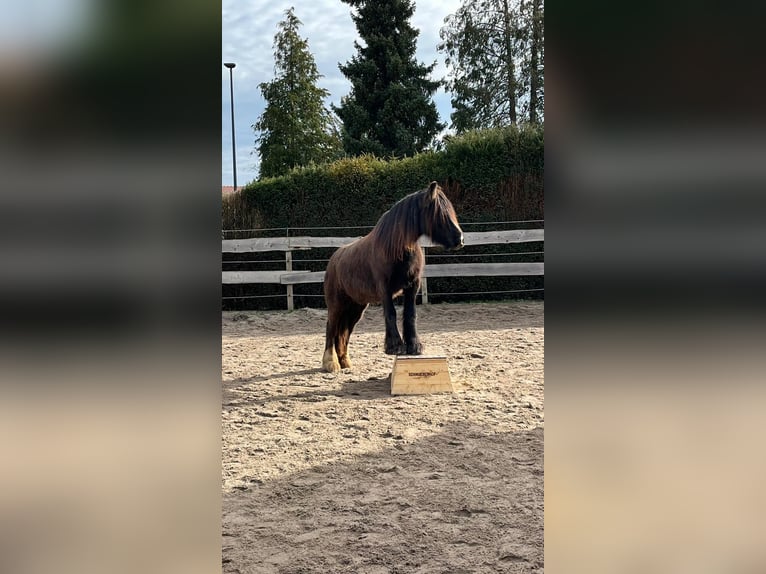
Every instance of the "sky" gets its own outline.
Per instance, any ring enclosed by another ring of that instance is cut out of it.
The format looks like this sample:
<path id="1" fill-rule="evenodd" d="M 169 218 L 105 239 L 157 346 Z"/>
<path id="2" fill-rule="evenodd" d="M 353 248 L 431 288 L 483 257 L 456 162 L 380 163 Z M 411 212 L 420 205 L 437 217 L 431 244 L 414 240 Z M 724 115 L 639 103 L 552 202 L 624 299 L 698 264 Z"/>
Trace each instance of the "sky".
<path id="1" fill-rule="evenodd" d="M 258 87 L 259 83 L 271 81 L 274 77 L 273 60 L 273 39 L 285 11 L 294 6 L 296 16 L 304 23 L 299 34 L 308 40 L 309 48 L 314 56 L 321 78 L 317 84 L 331 92 L 326 104 L 339 104 L 341 97 L 349 93 L 350 84 L 338 69 L 338 64 L 347 62 L 355 54 L 354 41 L 359 38 L 351 17 L 351 7 L 338 0 L 222 0 L 222 60 L 221 67 L 222 113 L 222 185 L 233 185 L 230 74 L 222 62 L 235 62 L 233 76 L 237 185 L 245 185 L 257 177 L 257 156 L 254 145 L 255 136 L 252 126 L 263 111 L 265 104 Z M 425 64 L 438 63 L 431 78 L 440 79 L 447 75 L 443 55 L 435 50 L 444 18 L 458 9 L 462 0 L 415 0 L 415 12 L 410 22 L 412 26 L 420 31 L 417 42 L 417 60 Z M 433 97 L 442 121 L 448 123 L 452 109 L 449 97 L 441 87 Z"/>

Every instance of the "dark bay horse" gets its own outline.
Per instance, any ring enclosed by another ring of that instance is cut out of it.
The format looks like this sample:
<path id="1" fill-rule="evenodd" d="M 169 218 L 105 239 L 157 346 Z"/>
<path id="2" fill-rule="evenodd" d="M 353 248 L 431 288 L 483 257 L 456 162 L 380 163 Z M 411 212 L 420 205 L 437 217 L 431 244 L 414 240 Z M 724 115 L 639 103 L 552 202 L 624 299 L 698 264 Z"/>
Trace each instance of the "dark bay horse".
<path id="1" fill-rule="evenodd" d="M 348 342 L 353 329 L 369 304 L 382 302 L 385 320 L 385 354 L 422 354 L 424 348 L 417 337 L 415 298 L 420 286 L 424 258 L 423 251 L 417 242 L 420 235 L 427 235 L 433 242 L 450 249 L 463 247 L 463 234 L 452 205 L 437 182 L 432 182 L 428 188 L 408 195 L 396 203 L 383 215 L 369 234 L 337 250 L 329 260 L 324 281 L 324 292 L 328 313 L 323 369 L 329 373 L 352 366 L 348 354 Z M 404 341 L 398 330 L 393 299 L 403 293 L 404 297 L 403 324 Z"/>

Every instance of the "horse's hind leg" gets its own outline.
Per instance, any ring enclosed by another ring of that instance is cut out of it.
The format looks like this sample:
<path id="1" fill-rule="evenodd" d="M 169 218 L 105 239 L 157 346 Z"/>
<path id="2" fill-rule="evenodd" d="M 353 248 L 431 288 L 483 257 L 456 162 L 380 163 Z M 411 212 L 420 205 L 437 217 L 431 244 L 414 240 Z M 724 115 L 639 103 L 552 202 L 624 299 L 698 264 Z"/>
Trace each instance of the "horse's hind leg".
<path id="1" fill-rule="evenodd" d="M 336 349 L 340 366 L 342 368 L 350 368 L 352 365 L 348 353 L 348 342 L 355 326 L 358 322 L 366 309 L 367 305 L 360 305 L 353 303 L 349 303 L 342 315 L 336 340 Z"/>
<path id="2" fill-rule="evenodd" d="M 336 354 L 335 343 L 339 326 L 338 323 L 338 314 L 328 308 L 328 317 L 326 329 L 326 343 L 322 363 L 323 369 L 328 372 L 336 372 L 340 371 L 341 367 Z"/>

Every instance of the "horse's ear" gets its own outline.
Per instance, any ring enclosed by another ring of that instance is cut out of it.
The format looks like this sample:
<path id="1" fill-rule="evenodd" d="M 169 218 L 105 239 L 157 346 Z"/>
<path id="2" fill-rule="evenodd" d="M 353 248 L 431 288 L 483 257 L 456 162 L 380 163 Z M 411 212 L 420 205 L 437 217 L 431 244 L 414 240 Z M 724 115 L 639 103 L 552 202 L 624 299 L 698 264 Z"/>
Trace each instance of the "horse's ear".
<path id="1" fill-rule="evenodd" d="M 428 191 L 428 195 L 430 199 L 435 200 L 437 196 L 437 191 L 439 187 L 437 182 L 436 181 L 432 181 L 429 186 Z"/>

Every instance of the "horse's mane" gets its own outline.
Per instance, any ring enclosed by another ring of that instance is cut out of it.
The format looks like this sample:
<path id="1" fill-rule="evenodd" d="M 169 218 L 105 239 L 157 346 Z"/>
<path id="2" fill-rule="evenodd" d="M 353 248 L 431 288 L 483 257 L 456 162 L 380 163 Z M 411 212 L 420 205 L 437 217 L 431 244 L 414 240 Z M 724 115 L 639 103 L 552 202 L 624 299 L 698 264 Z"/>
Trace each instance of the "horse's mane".
<path id="1" fill-rule="evenodd" d="M 430 232 L 435 223 L 445 224 L 452 214 L 454 217 L 454 211 L 448 199 L 438 185 L 435 200 L 429 204 L 428 215 L 423 219 L 424 202 L 427 198 L 428 189 L 415 192 L 406 196 L 393 205 L 388 211 L 383 214 L 369 235 L 376 247 L 380 249 L 389 260 L 400 260 L 406 250 L 414 245 L 421 234 Z M 421 221 L 425 222 L 426 229 L 421 227 Z"/>

